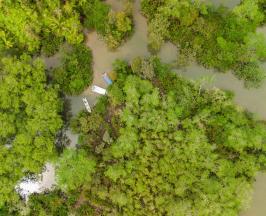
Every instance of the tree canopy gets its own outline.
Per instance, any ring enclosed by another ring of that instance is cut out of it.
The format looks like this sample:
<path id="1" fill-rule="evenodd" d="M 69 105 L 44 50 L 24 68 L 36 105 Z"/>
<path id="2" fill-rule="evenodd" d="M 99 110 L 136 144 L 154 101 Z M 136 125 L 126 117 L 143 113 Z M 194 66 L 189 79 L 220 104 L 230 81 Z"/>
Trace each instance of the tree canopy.
<path id="1" fill-rule="evenodd" d="M 96 30 L 103 38 L 107 45 L 110 49 L 114 49 L 118 47 L 126 38 L 130 36 L 133 30 L 132 4 L 132 0 L 128 0 L 124 1 L 124 9 L 121 11 L 113 11 L 110 6 L 103 2 L 99 0 L 92 0 L 94 1 L 87 2 L 82 5 L 82 10 L 85 15 L 84 26 L 88 28 L 92 28 Z"/>
<path id="2" fill-rule="evenodd" d="M 84 0 L 80 1 L 74 0 L 60 1 L 62 0 L 18 1 L 10 0 L 10 1 L 0 1 L 0 52 L 22 53 L 27 52 L 32 54 L 40 51 L 46 55 L 54 55 L 64 41 L 72 45 L 79 44 L 84 40 L 84 36 L 82 32 L 83 28 L 92 28 L 101 34 L 111 49 L 117 48 L 131 33 L 133 29 L 132 12 L 131 0 L 125 2 L 125 9 L 122 11 L 114 12 L 106 3 L 99 0 Z"/>
<path id="3" fill-rule="evenodd" d="M 79 43 L 83 40 L 83 36 L 81 33 L 81 24 L 79 20 L 79 15 L 70 3 L 63 4 L 63 1 L 58 0 L 52 1 L 12 1 L 2 1 L 0 4 L 1 13 L 0 14 L 0 27 L 1 31 L 0 48 L 1 51 L 5 50 L 9 51 L 14 50 L 21 52 L 26 51 L 31 53 L 39 50 L 41 46 L 49 46 L 46 40 L 48 40 L 55 45 L 58 40 L 65 40 L 71 44 L 75 44 Z M 53 40 L 49 39 L 53 36 Z"/>
<path id="4" fill-rule="evenodd" d="M 115 49 L 125 41 L 133 32 L 132 0 L 123 0 L 124 8 L 118 11 L 112 9 L 106 1 L 96 0 L 8 0 L 0 1 L 0 183 L 0 215 L 141 215 L 235 216 L 248 205 L 252 184 L 258 171 L 266 167 L 266 123 L 256 120 L 252 114 L 235 105 L 232 101 L 232 95 L 217 89 L 203 89 L 201 83 L 188 81 L 172 72 L 169 65 L 163 64 L 157 57 L 145 58 L 138 57 L 129 62 L 118 60 L 114 63 L 113 72 L 117 78 L 108 89 L 108 94 L 99 99 L 92 113 L 82 112 L 71 121 L 72 130 L 80 134 L 77 149 L 67 149 L 56 152 L 55 145 L 64 142 L 62 128 L 64 116 L 61 96 L 65 94 L 73 95 L 81 93 L 91 83 L 93 78 L 91 50 L 84 45 L 84 30 L 95 30 L 111 49 Z M 231 9 L 210 6 L 200 1 L 186 0 L 141 0 L 142 13 L 148 18 L 148 37 L 150 50 L 156 53 L 167 39 L 179 47 L 178 64 L 183 65 L 193 59 L 206 67 L 212 67 L 224 72 L 230 70 L 239 78 L 244 80 L 246 87 L 259 87 L 265 78 L 265 73 L 259 65 L 266 59 L 266 42 L 264 36 L 256 32 L 257 28 L 266 23 L 265 0 L 242 0 L 240 4 Z M 14 189 L 20 180 L 40 173 L 45 163 L 51 158 L 55 159 L 57 185 L 54 190 L 32 195 L 27 204 L 22 203 Z M 45 70 L 44 63 L 37 57 L 43 54 L 47 56 L 54 55 L 63 43 L 71 49 L 63 54 L 61 66 L 52 71 Z M 60 157 L 53 157 L 58 153 Z"/>
<path id="5" fill-rule="evenodd" d="M 62 125 L 62 121 L 60 115 L 62 105 L 58 97 L 58 92 L 56 88 L 47 84 L 44 65 L 40 59 L 32 60 L 28 55 L 24 55 L 19 58 L 13 57 L 6 57 L 1 60 L 0 78 L 0 150 L 0 159 L 1 163 L 0 172 L 0 208 L 8 201 L 12 201 L 14 194 L 15 185 L 19 179 L 28 174 L 40 172 L 44 164 L 54 153 L 54 147 L 55 135 Z"/>
<path id="6" fill-rule="evenodd" d="M 72 47 L 70 51 L 68 51 L 63 55 L 62 60 L 62 66 L 54 69 L 52 73 L 52 76 L 55 83 L 59 84 L 63 92 L 70 95 L 78 94 L 82 92 L 85 88 L 91 84 L 93 79 L 92 60 L 92 55 L 91 50 L 84 45 L 80 44 Z"/>
<path id="7" fill-rule="evenodd" d="M 90 183 L 92 180 L 92 175 L 95 171 L 96 162 L 93 158 L 89 159 L 86 155 L 86 153 L 84 150 L 78 151 L 76 151 L 72 149 L 66 149 L 63 154 L 59 159 L 56 172 L 57 174 L 57 181 L 60 188 L 64 191 L 72 191 L 79 188 L 82 185 Z"/>
<path id="8" fill-rule="evenodd" d="M 260 61 L 265 61 L 266 45 L 266 38 L 256 32 L 256 28 L 263 24 L 265 19 L 265 4 L 258 0 L 244 0 L 232 10 L 222 7 L 217 7 L 209 6 L 202 2 L 189 0 L 169 0 L 165 1 L 155 0 L 142 0 L 142 10 L 144 14 L 148 19 L 148 28 L 149 46 L 151 50 L 158 51 L 165 40 L 169 40 L 179 47 L 178 63 L 181 65 L 188 62 L 193 58 L 206 67 L 213 67 L 221 71 L 225 72 L 229 70 L 233 70 L 235 75 L 240 79 L 244 80 L 246 87 L 256 87 L 260 86 L 265 78 L 265 71 L 261 68 Z"/>
<path id="9" fill-rule="evenodd" d="M 116 61 L 114 69 L 117 74 L 117 81 L 108 89 L 108 96 L 101 99 L 92 113 L 81 113 L 71 124 L 75 131 L 81 133 L 80 142 L 80 148 L 95 158 L 96 164 L 94 174 L 89 177 L 90 181 L 72 192 L 79 192 L 80 196 L 76 198 L 74 206 L 78 206 L 87 203 L 87 211 L 96 215 L 186 215 L 208 216 L 237 215 L 243 208 L 247 207 L 250 196 L 251 186 L 257 171 L 265 165 L 266 147 L 265 143 L 266 133 L 265 123 L 255 121 L 251 114 L 233 104 L 231 96 L 224 92 L 217 89 L 203 90 L 198 83 L 187 81 L 171 72 L 168 66 L 161 63 L 157 58 L 143 59 L 138 58 L 130 65 L 122 61 Z M 145 64 L 153 72 L 153 76 L 144 76 Z M 71 175 L 64 180 L 70 184 L 72 180 Z M 67 173 L 70 168 L 63 168 Z M 69 212 L 76 212 L 73 207 Z M 69 165 L 73 168 L 79 166 Z M 141 78 L 134 74 L 140 74 Z M 79 173 L 81 169 L 74 172 Z"/>

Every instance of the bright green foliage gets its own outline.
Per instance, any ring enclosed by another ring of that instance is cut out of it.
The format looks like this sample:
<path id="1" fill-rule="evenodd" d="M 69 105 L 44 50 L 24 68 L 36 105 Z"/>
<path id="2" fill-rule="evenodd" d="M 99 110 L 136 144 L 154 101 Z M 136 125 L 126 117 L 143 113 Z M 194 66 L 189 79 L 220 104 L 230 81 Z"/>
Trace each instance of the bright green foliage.
<path id="1" fill-rule="evenodd" d="M 266 41 L 264 35 L 262 34 L 257 33 L 253 34 L 252 33 L 246 36 L 245 41 L 250 51 L 256 52 L 256 54 L 260 60 L 265 60 L 266 58 Z"/>
<path id="2" fill-rule="evenodd" d="M 92 61 L 92 55 L 91 50 L 82 44 L 73 47 L 72 51 L 66 53 L 63 58 L 63 66 L 55 69 L 53 76 L 55 82 L 59 84 L 65 93 L 70 95 L 77 94 L 81 93 L 85 88 L 91 84 L 93 78 Z"/>
<path id="3" fill-rule="evenodd" d="M 93 0 L 84 4 L 83 4 L 82 8 L 86 17 L 85 21 L 84 22 L 85 27 L 90 28 L 96 29 L 97 32 L 101 34 L 104 34 L 105 32 L 106 24 L 108 21 L 108 14 L 110 10 L 110 6 L 109 6 L 101 1 L 99 0 Z"/>
<path id="4" fill-rule="evenodd" d="M 187 0 L 168 0 L 164 1 L 158 0 L 153 1 L 149 0 L 142 0 L 142 10 L 145 16 L 147 16 L 149 21 L 148 33 L 149 39 L 149 47 L 154 51 L 158 51 L 165 40 L 169 40 L 179 47 L 179 65 L 183 65 L 194 58 L 206 67 L 214 67 L 221 71 L 233 70 L 239 79 L 243 79 L 247 87 L 256 87 L 260 86 L 265 78 L 265 72 L 261 73 L 260 62 L 265 60 L 265 49 L 266 39 L 261 35 L 255 33 L 257 27 L 262 24 L 265 16 L 260 6 L 260 0 L 244 0 L 231 11 L 225 8 L 213 8 L 197 1 Z M 255 65 L 252 69 L 249 65 Z"/>
<path id="5" fill-rule="evenodd" d="M 51 41 L 55 44 L 64 40 L 71 44 L 75 44 L 79 43 L 83 40 L 83 36 L 81 33 L 81 25 L 79 19 L 79 14 L 74 9 L 72 5 L 66 2 L 60 0 L 48 1 L 31 1 L 27 0 L 23 1 L 13 1 L 0 1 L 0 50 L 6 50 L 15 49 L 15 50 L 32 52 L 40 50 L 39 49 L 41 45 L 48 55 L 55 53 L 51 48 L 52 47 L 45 48 L 50 45 L 47 41 Z M 54 41 L 50 38 L 53 37 Z"/>
<path id="6" fill-rule="evenodd" d="M 219 216 L 230 215 L 235 216 L 248 205 L 252 183 L 257 172 L 266 161 L 266 129 L 264 124 L 256 122 L 252 116 L 233 104 L 230 98 L 223 92 L 217 89 L 209 90 L 200 89 L 199 85 L 185 80 L 170 72 L 168 66 L 162 64 L 156 59 L 143 59 L 137 58 L 136 62 L 148 61 L 153 66 L 154 74 L 152 81 L 144 80 L 134 75 L 140 69 L 139 64 L 130 66 L 121 61 L 116 61 L 114 70 L 117 74 L 117 81 L 113 84 L 108 92 L 108 104 L 101 102 L 102 110 L 91 114 L 82 113 L 74 122 L 73 126 L 82 134 L 81 140 L 81 147 L 87 150 L 89 154 L 94 154 L 97 159 L 96 173 L 92 181 L 87 185 L 83 185 L 83 192 L 86 196 L 88 201 L 103 215 L 168 215 Z"/>
<path id="7" fill-rule="evenodd" d="M 81 33 L 81 25 L 79 19 L 79 14 L 74 10 L 73 6 L 66 1 L 65 3 L 59 0 L 55 0 L 51 1 L 39 1 L 35 4 L 38 11 L 42 24 L 43 32 L 50 33 L 54 34 L 57 37 L 64 38 L 68 43 L 72 44 L 76 44 L 80 43 L 83 39 L 83 35 Z"/>
<path id="8" fill-rule="evenodd" d="M 260 0 L 243 0 L 240 5 L 233 9 L 233 13 L 237 15 L 240 19 L 253 21 L 255 25 L 256 24 L 260 24 L 263 21 L 264 17 L 264 15 L 260 9 L 259 4 Z"/>
<path id="9" fill-rule="evenodd" d="M 95 29 L 104 39 L 107 43 L 110 49 L 115 49 L 133 32 L 132 1 L 130 0 L 125 2 L 125 8 L 121 11 L 113 12 L 110 6 L 99 0 L 69 0 L 65 1 L 59 0 L 51 0 L 29 1 L 31 0 L 18 1 L 10 0 L 10 1 L 0 1 L 0 52 L 6 51 L 19 53 L 26 52 L 32 53 L 42 51 L 42 53 L 49 56 L 55 54 L 61 44 L 65 41 L 70 44 L 80 44 L 84 38 L 82 31 L 83 26 L 89 28 Z"/>
<path id="10" fill-rule="evenodd" d="M 23 8 L 24 4 L 12 1 L 0 1 L 0 11 L 1 9 L 0 16 L 0 49 L 7 49 L 17 47 L 20 49 L 25 49 L 31 51 L 37 50 L 40 44 L 38 34 L 40 31 L 40 24 L 38 20 L 38 14 L 32 8 L 28 7 L 24 7 Z"/>
<path id="11" fill-rule="evenodd" d="M 62 120 L 58 114 L 61 110 L 61 104 L 58 98 L 58 93 L 56 89 L 46 84 L 46 78 L 44 69 L 44 65 L 41 61 L 37 59 L 33 61 L 29 56 L 23 55 L 19 59 L 10 57 L 2 59 L 0 73 L 0 161 L 1 165 L 0 170 L 0 207 L 7 201 L 12 202 L 14 194 L 14 187 L 18 180 L 26 174 L 40 172 L 43 166 L 44 162 L 48 160 L 54 153 L 54 146 L 55 136 L 62 124 Z"/>
<path id="12" fill-rule="evenodd" d="M 80 187 L 85 184 L 89 184 L 92 180 L 92 176 L 95 171 L 96 161 L 92 158 L 88 158 L 86 152 L 82 150 L 78 151 L 71 149 L 66 149 L 61 156 L 57 164 L 56 173 L 57 182 L 60 188 L 64 191 L 72 191 L 79 188 Z"/>

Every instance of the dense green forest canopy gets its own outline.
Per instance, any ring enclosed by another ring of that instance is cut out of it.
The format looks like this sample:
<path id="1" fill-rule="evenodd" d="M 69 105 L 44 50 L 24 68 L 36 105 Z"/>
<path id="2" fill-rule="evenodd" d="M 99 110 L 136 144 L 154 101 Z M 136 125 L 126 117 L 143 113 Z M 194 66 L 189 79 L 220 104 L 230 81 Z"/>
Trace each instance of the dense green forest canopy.
<path id="1" fill-rule="evenodd" d="M 65 41 L 70 44 L 79 44 L 84 40 L 84 36 L 82 32 L 83 28 L 96 29 L 104 38 L 110 48 L 117 48 L 132 31 L 133 22 L 132 21 L 131 1 L 126 1 L 124 11 L 113 12 L 110 7 L 106 3 L 99 0 L 68 0 L 64 1 L 60 0 L 42 0 L 38 1 L 22 0 L 23 1 L 10 0 L 0 2 L 0 52 L 24 52 L 35 53 L 41 51 L 46 55 L 51 55 L 55 53 L 61 44 Z"/>
<path id="2" fill-rule="evenodd" d="M 47 84 L 45 71 L 43 62 L 38 59 L 34 60 L 26 54 L 18 58 L 14 57 L 6 57 L 1 59 L 0 72 L 0 165 L 0 209 L 7 201 L 12 202 L 16 197 L 14 190 L 15 185 L 19 179 L 28 174 L 40 172 L 44 163 L 54 154 L 55 138 L 57 131 L 62 127 L 62 121 L 59 114 L 62 109 L 62 104 L 58 97 L 58 89 L 52 86 Z"/>
<path id="3" fill-rule="evenodd" d="M 58 42 L 58 40 L 66 40 L 68 43 L 73 44 L 79 43 L 83 40 L 83 36 L 81 33 L 81 24 L 79 20 L 79 14 L 74 9 L 74 1 L 69 1 L 64 5 L 61 0 L 43 1 L 31 1 L 27 0 L 21 1 L 15 1 L 12 0 L 8 1 L 0 1 L 0 7 L 1 11 L 0 16 L 0 28 L 1 38 L 0 49 L 3 50 L 11 50 L 10 49 L 22 51 L 35 52 L 39 50 L 44 44 L 50 45 L 47 40 L 52 43 Z"/>
<path id="4" fill-rule="evenodd" d="M 133 21 L 132 12 L 133 0 L 124 0 L 124 7 L 122 11 L 112 11 L 109 6 L 102 1 L 98 0 L 91 0 L 93 1 L 86 2 L 82 8 L 84 12 L 82 13 L 86 15 L 86 19 L 84 21 L 84 26 L 90 29 L 92 28 L 96 30 L 103 38 L 107 45 L 110 49 L 114 49 L 118 47 L 125 39 L 130 36 L 133 31 Z"/>
<path id="5" fill-rule="evenodd" d="M 15 192 L 15 186 L 22 178 L 41 172 L 44 164 L 56 154 L 55 144 L 63 124 L 63 105 L 60 95 L 65 94 L 79 94 L 93 81 L 92 53 L 85 45 L 85 32 L 95 29 L 110 49 L 115 49 L 125 41 L 133 32 L 132 0 L 123 0 L 124 8 L 120 11 L 114 11 L 105 1 L 97 0 L 8 0 L 0 1 L 0 195 L 0 215 L 68 215 L 72 213 L 79 215 L 191 215 L 203 216 L 236 215 L 247 206 L 253 180 L 257 171 L 265 166 L 265 124 L 255 120 L 251 114 L 234 105 L 230 95 L 217 89 L 203 90 L 201 83 L 187 81 L 171 72 L 169 67 L 155 58 L 144 59 L 136 58 L 131 62 L 117 61 L 114 65 L 114 70 L 117 74 L 117 80 L 108 90 L 108 96 L 101 98 L 91 114 L 82 112 L 71 122 L 72 130 L 80 134 L 78 149 L 66 149 L 56 163 L 56 178 L 58 186 L 54 191 L 32 195 L 26 207 Z M 236 76 L 244 80 L 247 87 L 258 87 L 266 75 L 260 67 L 260 62 L 266 59 L 266 47 L 265 38 L 256 32 L 257 27 L 265 24 L 265 0 L 242 0 L 240 4 L 231 10 L 222 7 L 216 8 L 193 0 L 141 0 L 142 12 L 148 19 L 148 30 L 149 46 L 152 51 L 157 52 L 164 41 L 169 40 L 178 46 L 180 50 L 178 64 L 182 65 L 194 58 L 206 67 L 213 67 L 222 71 L 233 70 Z M 61 66 L 52 71 L 47 71 L 39 55 L 51 56 L 58 52 L 63 43 L 71 49 L 63 54 Z"/>
<path id="6" fill-rule="evenodd" d="M 247 87 L 255 87 L 260 86 L 265 78 L 265 73 L 260 65 L 260 61 L 265 61 L 266 57 L 266 40 L 262 34 L 256 33 L 256 28 L 265 23 L 266 14 L 265 11 L 266 4 L 264 0 L 242 0 L 240 4 L 233 8 L 232 10 L 222 7 L 215 8 L 199 1 L 187 0 L 141 0 L 143 13 L 148 19 L 148 27 L 149 47 L 154 51 L 158 51 L 165 40 L 169 40 L 179 47 L 179 52 L 178 63 L 182 65 L 195 59 L 200 63 L 207 67 L 214 67 L 221 71 L 233 70 L 235 75 L 240 79 L 244 80 Z"/>
<path id="7" fill-rule="evenodd" d="M 90 49 L 82 44 L 72 46 L 70 51 L 66 51 L 63 56 L 61 62 L 62 60 L 62 66 L 55 68 L 51 73 L 54 83 L 59 84 L 62 91 L 69 95 L 80 94 L 85 88 L 91 84 L 93 79 L 92 60 L 92 54 Z"/>
<path id="8" fill-rule="evenodd" d="M 84 0 L 80 1 L 72 0 L 41 0 L 37 1 L 23 0 L 19 1 L 9 0 L 0 2 L 0 55 L 1 59 L 0 68 L 0 157 L 1 164 L 0 173 L 0 215 L 3 206 L 8 207 L 7 203 L 19 200 L 15 192 L 15 186 L 22 177 L 41 172 L 45 162 L 55 154 L 55 143 L 56 137 L 63 124 L 62 108 L 61 93 L 68 94 L 80 94 L 93 80 L 92 62 L 92 53 L 84 44 L 85 35 L 82 31 L 86 28 L 95 30 L 103 36 L 110 48 L 117 48 L 133 30 L 132 13 L 132 1 L 125 1 L 125 8 L 121 11 L 113 11 L 105 2 L 97 0 Z M 43 62 L 36 57 L 42 55 L 49 56 L 55 54 L 65 42 L 70 51 L 63 50 L 62 65 L 54 71 L 46 71 Z M 103 25 L 104 33 L 98 26 Z"/>
<path id="9" fill-rule="evenodd" d="M 96 106 L 91 114 L 83 112 L 71 123 L 73 130 L 80 133 L 80 150 L 76 153 L 66 152 L 66 155 L 74 155 L 80 152 L 81 156 L 72 165 L 67 162 L 62 163 L 57 174 L 65 194 L 55 191 L 48 194 L 35 195 L 30 199 L 31 212 L 35 214 L 39 212 L 55 212 L 64 207 L 64 215 L 73 212 L 84 215 L 183 215 L 211 216 L 238 215 L 239 211 L 246 207 L 250 196 L 251 186 L 257 171 L 265 165 L 266 147 L 265 143 L 266 133 L 265 125 L 254 120 L 251 114 L 234 105 L 229 95 L 217 89 L 202 90 L 200 83 L 194 83 L 187 81 L 171 72 L 168 66 L 163 64 L 156 58 L 145 59 L 137 58 L 131 64 L 121 61 L 116 61 L 114 69 L 117 73 L 118 79 L 109 89 L 107 97 L 103 97 Z M 84 151 L 86 151 L 89 171 L 82 174 L 84 161 Z M 74 186 L 72 172 L 76 167 L 78 185 Z M 58 200 L 62 205 L 47 205 L 52 199 Z M 87 173 L 91 173 L 89 178 L 83 178 Z M 66 174 L 71 177 L 65 179 Z M 70 198 L 62 200 L 64 196 Z"/>

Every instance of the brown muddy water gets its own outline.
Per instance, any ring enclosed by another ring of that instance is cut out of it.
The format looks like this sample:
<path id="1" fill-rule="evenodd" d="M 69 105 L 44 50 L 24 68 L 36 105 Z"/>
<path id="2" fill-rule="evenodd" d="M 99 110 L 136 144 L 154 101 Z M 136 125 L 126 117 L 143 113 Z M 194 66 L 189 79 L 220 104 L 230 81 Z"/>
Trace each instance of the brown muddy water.
<path id="1" fill-rule="evenodd" d="M 93 84 L 105 88 L 107 87 L 102 78 L 102 74 L 111 70 L 112 68 L 112 63 L 117 59 L 123 59 L 130 60 L 135 57 L 140 56 L 149 56 L 150 54 L 147 48 L 147 23 L 145 18 L 140 13 L 140 0 L 135 0 L 133 12 L 135 25 L 134 29 L 134 33 L 130 39 L 115 51 L 109 51 L 105 44 L 95 32 L 88 32 L 86 35 L 86 45 L 91 48 L 93 55 L 94 62 L 93 66 L 94 72 L 94 77 Z M 243 87 L 243 82 L 238 80 L 230 73 L 219 73 L 211 69 L 207 69 L 194 63 L 187 67 L 177 70 L 177 73 L 189 79 L 196 80 L 202 77 L 209 76 L 213 77 L 213 82 L 209 87 L 216 87 L 227 90 L 233 91 L 235 95 L 234 101 L 245 109 L 255 113 L 259 119 L 266 119 L 266 81 L 260 89 L 247 89 Z M 254 184 L 254 191 L 252 204 L 250 209 L 243 213 L 241 213 L 241 216 L 266 216 L 266 174 L 259 173 Z M 86 96 L 90 104 L 93 106 L 100 95 L 91 92 L 91 86 L 80 95 L 78 96 L 67 97 L 71 100 L 71 106 L 72 114 L 74 115 L 84 108 L 82 101 L 82 97 Z M 168 42 L 163 45 L 161 50 L 158 54 L 162 61 L 168 63 L 174 62 L 177 59 L 178 49 L 172 44 Z M 220 3 L 228 7 L 233 7 L 241 1 L 239 0 L 201 0 L 207 2 L 213 2 L 217 7 Z M 111 5 L 113 10 L 121 10 L 123 1 L 113 0 L 107 0 L 106 2 Z M 46 58 L 45 61 L 48 67 L 52 67 L 58 64 L 59 56 L 55 55 L 54 57 Z M 68 131 L 68 134 L 72 142 L 71 146 L 74 147 L 77 142 L 77 136 Z M 258 30 L 266 35 L 266 27 L 265 27 Z"/>
<path id="2" fill-rule="evenodd" d="M 210 3 L 208 4 L 213 4 L 215 6 L 220 6 L 220 5 L 230 8 L 232 8 L 241 2 L 241 0 L 200 0 L 203 2 Z"/>

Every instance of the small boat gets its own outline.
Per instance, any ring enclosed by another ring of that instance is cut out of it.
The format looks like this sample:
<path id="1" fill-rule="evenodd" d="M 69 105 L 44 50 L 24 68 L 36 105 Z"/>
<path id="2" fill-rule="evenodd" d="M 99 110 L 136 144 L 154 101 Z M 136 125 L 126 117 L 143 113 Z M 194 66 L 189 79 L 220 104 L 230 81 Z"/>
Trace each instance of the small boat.
<path id="1" fill-rule="evenodd" d="M 86 110 L 90 113 L 91 113 L 91 108 L 86 97 L 83 97 L 82 100 L 85 106 Z"/>
<path id="2" fill-rule="evenodd" d="M 113 82 L 110 77 L 109 77 L 107 73 L 104 73 L 103 76 L 104 81 L 109 85 L 111 85 Z"/>
<path id="3" fill-rule="evenodd" d="M 95 85 L 92 86 L 92 91 L 99 94 L 104 95 L 106 95 L 107 92 L 106 89 L 100 87 Z"/>

